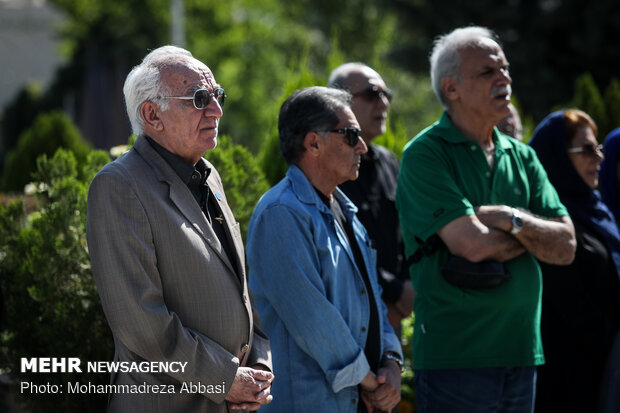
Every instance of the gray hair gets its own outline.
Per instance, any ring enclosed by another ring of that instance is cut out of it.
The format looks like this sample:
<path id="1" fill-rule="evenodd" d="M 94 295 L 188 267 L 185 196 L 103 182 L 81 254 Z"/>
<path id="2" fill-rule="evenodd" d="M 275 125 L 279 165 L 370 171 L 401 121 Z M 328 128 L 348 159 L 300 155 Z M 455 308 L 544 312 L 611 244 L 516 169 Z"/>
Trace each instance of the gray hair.
<path id="1" fill-rule="evenodd" d="M 281 151 L 286 161 L 290 164 L 297 164 L 305 151 L 303 144 L 307 132 L 324 132 L 336 127 L 340 120 L 338 112 L 344 108 L 350 108 L 351 96 L 347 91 L 317 86 L 297 90 L 283 102 L 280 110 L 278 124 Z"/>
<path id="2" fill-rule="evenodd" d="M 141 63 L 133 68 L 126 78 L 123 89 L 126 105 L 127 113 L 131 124 L 132 130 L 135 135 L 139 135 L 143 132 L 144 124 L 144 120 L 141 113 L 142 104 L 148 101 L 156 100 L 160 96 L 169 94 L 167 87 L 161 83 L 161 71 L 168 66 L 180 56 L 193 57 L 191 52 L 179 47 L 168 45 L 157 48 L 146 55 Z M 168 107 L 168 100 L 162 100 L 158 102 L 160 110 L 165 111 Z"/>
<path id="3" fill-rule="evenodd" d="M 471 26 L 456 29 L 449 33 L 440 36 L 435 39 L 432 51 L 430 57 L 430 71 L 432 87 L 436 96 L 444 108 L 448 109 L 448 102 L 441 88 L 441 82 L 444 77 L 452 77 L 460 81 L 460 68 L 461 60 L 460 51 L 467 47 L 479 45 L 481 39 L 490 39 L 498 43 L 496 35 L 488 28 L 477 26 Z"/>

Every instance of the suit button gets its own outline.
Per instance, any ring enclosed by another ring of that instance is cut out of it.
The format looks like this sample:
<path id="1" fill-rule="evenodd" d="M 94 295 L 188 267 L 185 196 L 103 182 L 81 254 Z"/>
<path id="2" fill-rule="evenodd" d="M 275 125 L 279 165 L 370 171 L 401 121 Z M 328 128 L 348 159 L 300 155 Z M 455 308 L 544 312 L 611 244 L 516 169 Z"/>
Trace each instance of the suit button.
<path id="1" fill-rule="evenodd" d="M 249 346 L 250 345 L 246 344 L 241 348 L 241 352 L 244 353 L 245 353 L 249 350 Z"/>

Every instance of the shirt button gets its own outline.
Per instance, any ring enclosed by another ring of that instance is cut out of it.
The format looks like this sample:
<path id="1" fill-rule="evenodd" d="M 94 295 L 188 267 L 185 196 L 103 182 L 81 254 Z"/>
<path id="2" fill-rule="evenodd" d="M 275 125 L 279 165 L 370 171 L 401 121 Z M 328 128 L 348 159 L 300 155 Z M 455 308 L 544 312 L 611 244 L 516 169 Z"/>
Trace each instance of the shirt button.
<path id="1" fill-rule="evenodd" d="M 476 150 L 476 145 L 471 145 L 470 148 L 473 152 L 474 151 Z"/>
<path id="2" fill-rule="evenodd" d="M 356 404 L 357 402 L 357 400 L 356 399 L 352 399 L 352 404 Z"/>
<path id="3" fill-rule="evenodd" d="M 363 326 L 361 330 L 363 331 L 361 332 L 366 332 L 366 328 L 364 327 Z"/>
<path id="4" fill-rule="evenodd" d="M 361 295 L 364 295 L 365 293 L 365 289 L 363 289 L 360 291 Z"/>
<path id="5" fill-rule="evenodd" d="M 485 174 L 487 178 L 491 176 L 491 173 L 487 171 Z"/>
<path id="6" fill-rule="evenodd" d="M 245 353 L 249 350 L 249 346 L 250 345 L 246 344 L 241 348 L 241 352 L 244 353 Z"/>

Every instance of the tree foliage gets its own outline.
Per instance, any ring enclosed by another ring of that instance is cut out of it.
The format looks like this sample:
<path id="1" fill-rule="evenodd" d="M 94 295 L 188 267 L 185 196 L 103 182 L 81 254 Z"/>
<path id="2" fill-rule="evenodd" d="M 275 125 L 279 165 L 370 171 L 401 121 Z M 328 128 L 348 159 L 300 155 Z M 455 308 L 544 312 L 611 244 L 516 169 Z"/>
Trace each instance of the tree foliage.
<path id="1" fill-rule="evenodd" d="M 575 80 L 575 95 L 569 105 L 571 107 L 579 108 L 589 114 L 601 130 L 602 133 L 607 125 L 607 114 L 603 98 L 590 73 L 586 73 Z"/>
<path id="2" fill-rule="evenodd" d="M 603 140 L 605 136 L 614 129 L 620 126 L 620 82 L 617 78 L 613 78 L 606 88 L 603 97 L 607 115 L 607 124 L 600 132 L 599 137 Z"/>
<path id="3" fill-rule="evenodd" d="M 37 157 L 43 153 L 51 157 L 58 148 L 71 149 L 81 168 L 84 164 L 90 147 L 83 139 L 79 131 L 65 113 L 58 111 L 48 113 L 43 113 L 36 118 L 31 128 L 27 130 L 21 135 L 16 148 L 8 153 L 0 185 L 0 189 L 9 191 L 20 190 L 30 181 L 31 174 L 37 170 Z"/>
<path id="4" fill-rule="evenodd" d="M 16 380 L 65 385 L 68 381 L 81 383 L 106 384 L 109 380 L 107 376 L 84 373 L 40 374 L 20 371 L 20 359 L 35 357 L 78 357 L 83 360 L 109 360 L 113 354 L 111 335 L 103 314 L 92 276 L 85 235 L 86 205 L 88 185 L 95 172 L 110 159 L 106 154 L 98 151 L 89 154 L 82 173 L 78 173 L 78 162 L 70 151 L 59 149 L 50 160 L 45 154 L 38 159 L 35 177 L 35 193 L 40 204 L 40 210 L 29 215 L 25 213 L 22 200 L 15 201 L 5 207 L 0 205 L 0 284 L 4 300 L 0 346 L 2 353 L 0 366 L 8 370 Z M 53 407 L 61 411 L 103 411 L 106 403 L 106 395 L 81 395 L 29 394 L 27 400 L 34 411 L 48 411 Z"/>
<path id="5" fill-rule="evenodd" d="M 93 278 L 87 249 L 85 227 L 88 186 L 98 170 L 111 159 L 103 151 L 89 151 L 81 171 L 72 151 L 59 149 L 51 159 L 44 154 L 38 158 L 33 187 L 39 206 L 36 212 L 26 214 L 22 198 L 0 208 L 0 287 L 4 298 L 0 340 L 0 368 L 8 369 L 15 380 L 65 385 L 69 382 L 105 384 L 110 380 L 107 374 L 70 373 L 43 375 L 39 373 L 20 372 L 20 359 L 36 357 L 77 357 L 84 361 L 110 360 L 113 354 L 113 345 L 109 329 L 103 314 Z M 250 218 L 256 203 L 268 187 L 260 167 L 248 150 L 225 137 L 220 137 L 218 147 L 206 155 L 220 173 L 229 203 L 245 237 Z M 28 394 L 26 401 L 36 411 L 49 411 L 53 407 L 65 411 L 105 411 L 106 395 L 80 395 Z"/>
<path id="6" fill-rule="evenodd" d="M 457 27 L 474 24 L 489 27 L 498 34 L 510 63 L 515 92 L 520 98 L 524 111 L 539 121 L 550 112 L 550 108 L 570 100 L 573 93 L 571 87 L 577 77 L 589 71 L 599 88 L 604 88 L 617 73 L 616 67 L 620 61 L 620 49 L 610 46 L 610 40 L 620 37 L 620 10 L 614 0 L 598 0 L 594 2 L 585 2 L 577 0 L 556 0 L 544 1 L 516 0 L 501 2 L 489 0 L 470 1 L 378 0 L 389 10 L 396 10 L 399 21 L 399 36 L 395 38 L 389 58 L 401 67 L 418 73 L 429 69 L 428 58 L 434 37 L 448 32 Z"/>
<path id="7" fill-rule="evenodd" d="M 17 142 L 19 137 L 25 129 L 31 125 L 37 114 L 40 109 L 40 100 L 43 92 L 39 86 L 31 84 L 25 87 L 17 94 L 12 102 L 6 106 L 4 113 L 2 117 L 0 136 L 2 139 L 0 143 L 0 172 L 4 167 L 5 157 L 8 152 L 17 146 Z"/>
<path id="8" fill-rule="evenodd" d="M 583 110 L 591 116 L 597 125 L 598 129 L 598 139 L 602 142 L 607 134 L 612 130 L 620 125 L 620 82 L 614 77 L 605 89 L 604 95 L 601 92 L 590 73 L 585 73 L 576 79 L 574 88 L 575 92 L 573 97 L 567 104 L 557 106 L 556 109 L 567 107 L 573 107 Z"/>
<path id="9" fill-rule="evenodd" d="M 299 87 L 326 84 L 329 71 L 345 61 L 361 61 L 375 68 L 394 92 L 387 133 L 376 141 L 399 155 L 405 142 L 438 118 L 442 109 L 433 95 L 428 77 L 428 56 L 434 37 L 460 26 L 478 23 L 497 31 L 511 65 L 511 73 L 524 124 L 533 126 L 557 105 L 576 105 L 595 117 L 602 136 L 620 123 L 620 83 L 615 79 L 620 50 L 609 45 L 620 33 L 620 14 L 613 0 L 584 3 L 576 0 L 548 1 L 512 0 L 507 2 L 426 0 L 295 0 L 231 0 L 215 2 L 185 0 L 187 48 L 214 71 L 215 77 L 228 93 L 219 147 L 206 154 L 221 174 L 229 201 L 245 235 L 253 207 L 268 185 L 280 180 L 287 168 L 280 152 L 276 117 L 283 100 Z M 126 74 L 151 49 L 170 42 L 170 0 L 51 0 L 68 18 L 60 33 L 68 63 L 60 69 L 48 91 L 25 89 L 3 113 L 2 158 L 11 148 L 16 151 L 4 160 L 3 187 L 19 189 L 29 180 L 39 153 L 48 154 L 38 167 L 37 187 L 42 210 L 27 216 L 20 202 L 0 208 L 0 280 L 7 302 L 1 350 L 13 360 L 18 355 L 64 355 L 92 332 L 107 340 L 91 285 L 84 281 L 89 270 L 83 239 L 84 195 L 89 177 L 105 159 L 87 161 L 79 144 L 68 144 L 75 156 L 75 165 L 65 151 L 49 159 L 65 138 L 75 143 L 78 133 L 60 114 L 36 116 L 53 108 L 66 108 L 83 132 L 95 130 L 108 140 L 99 141 L 84 133 L 98 148 L 124 143 L 129 133 L 120 92 Z M 101 346 L 89 342 L 84 346 L 91 359 L 110 359 Z M 66 331 L 67 340 L 44 340 L 55 331 Z M 412 383 L 404 385 L 407 397 L 413 397 Z"/>
<path id="10" fill-rule="evenodd" d="M 220 175 L 229 205 L 236 219 L 240 223 L 241 233 L 245 241 L 251 216 L 260 197 L 267 191 L 269 187 L 262 171 L 257 161 L 245 147 L 233 143 L 229 137 L 218 137 L 218 144 L 215 149 L 207 152 L 205 156 L 214 166 Z"/>

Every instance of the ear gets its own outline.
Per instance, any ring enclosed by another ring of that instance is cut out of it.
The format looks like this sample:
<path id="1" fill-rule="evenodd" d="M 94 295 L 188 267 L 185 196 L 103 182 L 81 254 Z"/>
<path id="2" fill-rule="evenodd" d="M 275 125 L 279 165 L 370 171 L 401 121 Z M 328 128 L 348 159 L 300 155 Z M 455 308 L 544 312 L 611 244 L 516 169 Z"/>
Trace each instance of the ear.
<path id="1" fill-rule="evenodd" d="M 159 114 L 160 114 L 158 106 L 152 102 L 148 101 L 143 103 L 140 109 L 141 115 L 145 123 L 145 127 L 158 131 L 162 131 L 164 127 L 163 123 L 160 118 Z"/>
<path id="2" fill-rule="evenodd" d="M 458 83 L 456 79 L 452 77 L 444 77 L 441 81 L 441 89 L 444 95 L 448 100 L 452 101 L 457 99 L 459 95 L 458 94 Z"/>
<path id="3" fill-rule="evenodd" d="M 317 156 L 323 143 L 323 138 L 317 133 L 312 131 L 307 133 L 304 139 L 303 145 L 307 152 L 313 156 Z"/>

